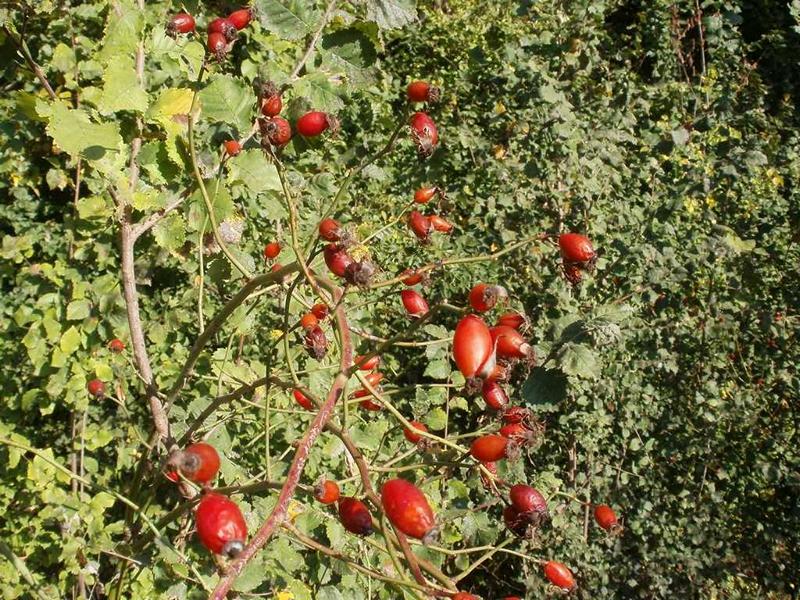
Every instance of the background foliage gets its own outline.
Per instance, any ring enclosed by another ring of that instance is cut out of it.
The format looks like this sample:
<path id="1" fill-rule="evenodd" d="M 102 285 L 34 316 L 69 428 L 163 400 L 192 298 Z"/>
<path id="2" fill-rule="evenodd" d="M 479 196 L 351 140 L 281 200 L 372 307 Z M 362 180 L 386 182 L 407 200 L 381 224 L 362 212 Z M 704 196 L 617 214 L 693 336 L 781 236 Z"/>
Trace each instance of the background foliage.
<path id="1" fill-rule="evenodd" d="M 339 216 L 363 238 L 380 230 L 360 251 L 373 257 L 385 276 L 438 258 L 486 254 L 545 230 L 587 232 L 602 253 L 595 274 L 573 289 L 560 274 L 556 250 L 546 244 L 529 245 L 498 260 L 437 271 L 425 296 L 464 305 L 466 291 L 477 281 L 501 282 L 529 317 L 541 366 L 514 379 L 512 399 L 535 409 L 549 426 L 543 446 L 500 474 L 512 481 L 529 481 L 551 499 L 555 518 L 533 543 L 512 546 L 533 556 L 563 560 L 578 574 L 581 598 L 795 598 L 800 544 L 797 341 L 800 280 L 800 140 L 796 110 L 800 92 L 800 4 L 763 0 L 566 0 L 558 2 L 340 2 L 299 79 L 289 76 L 327 8 L 319 3 L 257 0 L 261 21 L 242 34 L 226 64 L 212 65 L 200 88 L 197 134 L 199 168 L 213 190 L 222 140 L 248 135 L 254 114 L 253 82 L 259 77 L 292 84 L 283 99 L 293 116 L 309 106 L 337 113 L 344 126 L 338 138 L 287 147 L 285 162 L 301 203 L 300 228 L 308 240 L 349 166 L 387 141 L 403 109 L 406 82 L 424 77 L 442 85 L 444 98 L 432 111 L 443 136 L 442 148 L 420 164 L 408 139 L 351 183 Z M 141 11 L 131 2 L 42 3 L 0 10 L 0 116 L 1 440 L 0 588 L 4 597 L 71 598 L 80 572 L 94 598 L 201 598 L 218 578 L 213 560 L 190 535 L 191 519 L 170 521 L 144 549 L 130 542 L 148 529 L 112 492 L 134 499 L 155 522 L 182 501 L 155 469 L 134 487 L 136 467 L 153 425 L 130 352 L 112 355 L 107 340 L 129 336 L 121 291 L 116 193 L 143 219 L 188 192 L 188 198 L 137 243 L 136 267 L 148 348 L 160 389 L 170 389 L 198 332 L 199 309 L 207 322 L 243 282 L 223 256 L 203 252 L 208 225 L 188 160 L 185 120 L 204 50 L 201 40 L 167 38 L 163 25 L 176 6 L 154 1 Z M 275 345 L 274 331 L 283 329 L 284 295 L 270 292 L 238 310 L 205 353 L 169 415 L 175 436 L 215 397 L 264 375 L 270 356 L 279 375 L 288 379 L 287 358 L 315 393 L 328 389 L 335 357 L 319 363 L 304 357 L 297 343 Z M 451 370 L 448 341 L 457 316 L 446 314 L 417 337 L 426 346 L 398 347 L 384 358 L 394 404 L 438 432 L 465 433 L 491 424 L 480 403 L 459 397 L 460 376 Z M 224 454 L 220 486 L 281 479 L 292 445 L 308 423 L 285 392 L 272 388 L 269 454 L 265 460 L 264 390 L 225 408 L 204 423 L 202 431 Z M 263 271 L 260 250 L 271 239 L 289 240 L 277 173 L 252 140 L 223 172 L 214 200 L 217 220 L 244 226 L 235 254 L 252 271 Z M 392 591 L 279 535 L 236 583 L 239 590 L 288 598 L 391 598 Z M 474 470 L 463 467 L 427 481 L 425 490 L 445 523 L 440 546 L 454 549 L 498 544 L 509 536 Z M 500 552 L 465 578 L 461 586 L 489 599 L 516 593 L 539 598 L 547 591 L 537 563 Z M 446 214 L 458 227 L 455 235 L 422 248 L 395 218 L 425 181 L 447 189 Z M 385 560 L 375 549 L 346 535 L 333 516 L 301 495 L 293 510 L 300 530 L 379 569 Z M 395 293 L 377 291 L 351 297 L 348 313 L 356 331 L 386 338 L 407 326 Z M 354 413 L 350 433 L 375 465 L 409 450 L 391 416 Z M 344 480 L 351 468 L 339 440 L 324 435 L 313 452 L 304 483 L 325 473 Z M 624 518 L 625 535 L 609 539 L 590 524 L 584 508 L 559 493 L 614 505 Z M 254 530 L 274 504 L 274 492 L 237 496 Z M 458 574 L 480 555 L 418 550 L 450 574 Z M 140 180 L 134 189 L 125 186 L 137 119 L 144 125 Z M 58 96 L 52 101 L 20 54 L 22 39 Z M 91 400 L 84 387 L 95 376 L 111 383 L 114 399 Z M 231 5 L 188 2 L 200 24 Z M 145 82 L 136 79 L 134 56 L 140 38 L 145 42 Z M 81 470 L 92 486 L 79 485 L 51 462 Z M 135 558 L 122 579 L 119 555 Z M 410 453 L 405 464 L 429 460 Z M 288 303 L 294 321 L 302 306 Z M 356 479 L 344 491 L 358 494 Z"/>

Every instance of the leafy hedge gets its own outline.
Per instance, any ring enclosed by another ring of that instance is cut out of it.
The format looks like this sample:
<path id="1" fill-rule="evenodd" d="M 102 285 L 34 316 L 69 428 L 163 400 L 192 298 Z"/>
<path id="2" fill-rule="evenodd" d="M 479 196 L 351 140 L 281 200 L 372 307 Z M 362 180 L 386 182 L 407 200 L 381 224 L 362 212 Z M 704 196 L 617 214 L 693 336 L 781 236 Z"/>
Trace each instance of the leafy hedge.
<path id="1" fill-rule="evenodd" d="M 343 125 L 338 136 L 310 142 L 296 136 L 280 157 L 298 213 L 299 248 L 312 248 L 318 221 L 331 209 L 363 241 L 352 252 L 378 264 L 380 282 L 408 268 L 460 257 L 465 262 L 435 269 L 423 292 L 431 303 L 465 306 L 468 289 L 480 281 L 501 283 L 529 318 L 539 364 L 516 368 L 508 389 L 513 402 L 529 407 L 547 424 L 543 444 L 499 468 L 502 480 L 531 483 L 549 499 L 553 520 L 530 541 L 517 540 L 503 527 L 501 501 L 484 488 L 475 465 L 442 446 L 430 454 L 413 451 L 392 411 L 366 413 L 345 402 L 334 418 L 369 461 L 373 486 L 396 472 L 420 483 L 442 523 L 437 544 L 412 548 L 465 590 L 486 598 L 550 594 L 538 560 L 562 560 L 578 577 L 578 598 L 796 597 L 800 541 L 797 342 L 800 277 L 800 131 L 796 108 L 800 95 L 800 3 L 780 1 L 571 0 L 557 3 L 381 0 L 353 3 L 255 1 L 258 20 L 241 33 L 225 62 L 206 61 L 202 35 L 169 38 L 164 28 L 176 5 L 127 1 L 69 4 L 46 2 L 0 9 L 2 69 L 0 107 L 0 313 L 2 317 L 0 439 L 0 553 L 0 588 L 5 598 L 206 598 L 226 570 L 193 537 L 190 504 L 161 471 L 172 441 L 153 436 L 152 401 L 171 403 L 170 435 L 177 440 L 213 400 L 267 375 L 301 384 L 323 399 L 337 374 L 337 351 L 320 361 L 305 357 L 294 325 L 316 294 L 303 278 L 256 295 L 238 307 L 200 353 L 185 386 L 175 386 L 196 339 L 247 280 L 213 242 L 212 221 L 229 234 L 230 254 L 248 274 L 268 272 L 261 253 L 265 242 L 280 240 L 284 265 L 292 262 L 290 217 L 279 170 L 249 136 L 256 111 L 254 84 L 267 79 L 286 86 L 283 111 L 292 122 L 309 107 L 335 113 Z M 315 445 L 289 512 L 294 529 L 279 530 L 236 580 L 235 590 L 287 599 L 420 597 L 418 590 L 380 581 L 303 544 L 296 531 L 389 578 L 411 581 L 385 554 L 384 541 L 357 540 L 305 492 L 321 475 L 339 480 L 346 495 L 363 495 L 362 482 L 341 439 L 325 431 Z M 260 386 L 221 406 L 192 433 L 213 443 L 223 457 L 219 487 L 230 486 L 253 532 L 269 516 L 278 494 L 263 482 L 284 482 L 294 448 L 311 421 L 279 385 Z M 464 397 L 463 378 L 450 361 L 452 332 L 460 314 L 444 311 L 383 353 L 384 393 L 396 410 L 459 445 L 497 426 L 479 399 Z M 409 328 L 394 286 L 349 293 L 344 304 L 358 353 Z M 443 141 L 429 161 L 419 161 L 406 133 L 405 85 L 420 77 L 442 85 L 442 100 L 430 108 Z M 137 240 L 133 268 L 154 386 L 133 351 L 122 285 L 122 228 L 155 221 Z M 427 183 L 448 191 L 437 207 L 457 228 L 421 246 L 402 223 L 414 190 Z M 600 251 L 596 269 L 576 287 L 565 280 L 554 244 L 533 237 L 570 230 L 586 233 Z M 624 534 L 612 537 L 593 525 L 589 504 L 610 503 L 624 520 Z M 189 2 L 200 26 L 235 6 Z M 398 144 L 347 180 L 347 175 L 385 145 L 400 124 Z M 242 153 L 221 163 L 220 143 L 248 137 Z M 89 398 L 85 383 L 97 376 L 110 388 L 105 399 Z M 213 204 L 213 221 L 198 187 L 195 166 Z M 121 355 L 106 348 L 116 336 L 128 345 Z M 135 65 L 140 42 L 145 62 L 141 82 Z"/>

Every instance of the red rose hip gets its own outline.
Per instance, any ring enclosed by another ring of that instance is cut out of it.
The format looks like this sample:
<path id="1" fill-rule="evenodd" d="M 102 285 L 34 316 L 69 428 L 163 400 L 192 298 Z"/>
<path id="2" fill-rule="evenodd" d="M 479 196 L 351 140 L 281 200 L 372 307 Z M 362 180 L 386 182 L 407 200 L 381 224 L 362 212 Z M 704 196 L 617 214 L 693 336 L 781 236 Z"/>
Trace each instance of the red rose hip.
<path id="1" fill-rule="evenodd" d="M 489 360 L 493 351 L 493 344 L 490 330 L 482 319 L 474 315 L 467 315 L 461 319 L 456 328 L 453 341 L 453 355 L 457 366 L 466 379 L 475 376 Z"/>
<path id="2" fill-rule="evenodd" d="M 478 438 L 472 442 L 470 449 L 470 454 L 476 459 L 482 462 L 494 462 L 506 458 L 509 440 L 501 435 L 490 434 Z"/>
<path id="3" fill-rule="evenodd" d="M 422 295 L 412 289 L 406 289 L 401 291 L 401 299 L 404 307 L 408 314 L 414 317 L 421 317 L 428 313 L 429 309 L 429 305 Z"/>
<path id="4" fill-rule="evenodd" d="M 202 544 L 213 553 L 233 557 L 237 555 L 243 550 L 247 537 L 247 527 L 239 507 L 227 497 L 217 493 L 208 493 L 203 496 L 198 505 L 195 516 L 197 533 Z"/>
<path id="5" fill-rule="evenodd" d="M 551 584 L 566 592 L 573 590 L 576 586 L 574 576 L 568 567 L 562 563 L 555 561 L 547 561 L 544 566 L 544 574 Z"/>
<path id="6" fill-rule="evenodd" d="M 381 490 L 381 500 L 384 511 L 387 517 L 395 527 L 410 537 L 418 539 L 426 538 L 435 528 L 435 521 L 433 513 L 425 496 L 415 485 L 406 480 L 398 478 L 384 483 Z"/>
<path id="7" fill-rule="evenodd" d="M 418 421 L 410 421 L 409 423 L 411 427 L 404 428 L 403 433 L 404 437 L 410 442 L 416 444 L 420 442 L 424 437 L 417 432 L 427 432 L 428 430 L 426 426 L 422 423 Z"/>
<path id="8" fill-rule="evenodd" d="M 352 533 L 359 535 L 368 535 L 372 533 L 373 529 L 371 515 L 366 505 L 361 501 L 351 497 L 344 497 L 339 500 L 338 509 L 340 520 L 345 529 Z"/>
<path id="9" fill-rule="evenodd" d="M 337 501 L 340 496 L 340 490 L 338 485 L 336 482 L 329 480 L 321 480 L 314 490 L 314 495 L 317 500 L 323 504 L 331 504 Z"/>
<path id="10" fill-rule="evenodd" d="M 596 255 L 595 251 L 591 242 L 587 237 L 576 233 L 566 233 L 559 236 L 558 242 L 562 258 L 567 262 L 576 263 L 586 263 L 594 259 Z"/>

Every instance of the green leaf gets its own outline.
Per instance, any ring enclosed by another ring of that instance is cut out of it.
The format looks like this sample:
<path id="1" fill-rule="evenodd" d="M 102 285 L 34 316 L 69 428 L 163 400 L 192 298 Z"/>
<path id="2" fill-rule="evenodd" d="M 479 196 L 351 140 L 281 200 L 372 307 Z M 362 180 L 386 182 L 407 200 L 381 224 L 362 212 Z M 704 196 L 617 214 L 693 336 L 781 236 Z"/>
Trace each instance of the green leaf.
<path id="1" fill-rule="evenodd" d="M 153 235 L 158 245 L 169 250 L 174 251 L 182 247 L 186 240 L 186 223 L 183 217 L 179 214 L 172 212 L 156 224 L 153 228 Z"/>
<path id="2" fill-rule="evenodd" d="M 183 88 L 169 88 L 162 91 L 157 99 L 150 107 L 146 114 L 147 119 L 151 121 L 161 121 L 165 119 L 170 119 L 178 115 L 188 115 L 192 104 L 193 92 L 191 89 Z"/>
<path id="3" fill-rule="evenodd" d="M 59 345 L 60 348 L 63 353 L 68 355 L 77 350 L 81 343 L 81 336 L 78 330 L 75 326 L 71 326 L 61 337 Z"/>
<path id="4" fill-rule="evenodd" d="M 355 28 L 349 28 L 324 36 L 321 43 L 324 58 L 335 69 L 344 71 L 351 82 L 357 85 L 361 85 L 374 81 L 374 74 L 368 69 L 375 63 L 377 56 L 374 44 L 363 32 Z"/>
<path id="5" fill-rule="evenodd" d="M 200 98 L 204 115 L 210 120 L 226 123 L 236 127 L 241 131 L 245 131 L 249 126 L 253 102 L 253 95 L 249 85 L 242 80 L 228 75 L 216 76 L 200 93 Z"/>
<path id="6" fill-rule="evenodd" d="M 417 17 L 416 4 L 415 0 L 367 0 L 367 19 L 376 22 L 381 29 L 390 29 L 403 27 L 416 21 Z"/>
<path id="7" fill-rule="evenodd" d="M 79 217 L 86 220 L 97 219 L 104 219 L 110 217 L 113 213 L 113 207 L 104 196 L 87 196 L 79 199 L 76 205 Z"/>
<path id="8" fill-rule="evenodd" d="M 66 320 L 82 320 L 89 316 L 91 304 L 88 300 L 76 300 L 71 302 L 67 305 L 66 316 Z"/>
<path id="9" fill-rule="evenodd" d="M 149 98 L 147 93 L 138 82 L 133 58 L 123 56 L 109 63 L 105 70 L 103 79 L 105 83 L 102 95 L 98 104 L 98 110 L 105 113 L 112 113 L 118 111 L 130 111 L 143 112 L 147 109 Z"/>
<path id="10" fill-rule="evenodd" d="M 144 12 L 139 10 L 131 0 L 122 0 L 114 4 L 114 9 L 108 11 L 106 30 L 102 45 L 102 49 L 97 56 L 102 62 L 107 63 L 117 60 L 122 56 L 133 56 L 137 49 L 144 23 Z"/>
<path id="11" fill-rule="evenodd" d="M 76 65 L 76 57 L 73 49 L 62 42 L 59 42 L 53 51 L 52 58 L 50 62 L 50 66 L 63 73 L 73 73 Z"/>
<path id="12" fill-rule="evenodd" d="M 327 112 L 336 112 L 344 106 L 343 102 L 337 93 L 334 85 L 326 74 L 321 72 L 315 72 L 302 77 L 294 84 L 293 89 L 298 96 L 306 98 L 310 106 L 315 109 Z"/>
<path id="13" fill-rule="evenodd" d="M 449 377 L 451 370 L 450 359 L 444 358 L 430 361 L 425 369 L 424 376 L 430 377 L 436 379 L 446 379 Z"/>
<path id="14" fill-rule="evenodd" d="M 522 389 L 522 396 L 527 404 L 539 405 L 545 408 L 552 408 L 561 401 L 566 398 L 566 379 L 562 374 L 555 370 L 550 370 L 539 367 L 535 367 L 531 372 L 528 378 L 524 383 Z"/>
<path id="15" fill-rule="evenodd" d="M 558 355 L 561 370 L 568 375 L 573 375 L 583 378 L 592 379 L 598 377 L 601 371 L 601 367 L 593 349 L 583 344 L 568 343 L 563 346 Z"/>
<path id="16" fill-rule="evenodd" d="M 80 156 L 91 161 L 99 160 L 109 153 L 118 153 L 122 142 L 119 130 L 119 124 L 110 122 L 104 123 L 93 123 L 85 111 L 78 109 L 70 109 L 62 101 L 56 101 L 51 104 L 52 110 L 47 128 L 48 133 L 59 147 L 74 157 Z"/>
<path id="17" fill-rule="evenodd" d="M 260 194 L 269 190 L 280 191 L 281 185 L 275 165 L 269 162 L 260 150 L 250 149 L 244 151 L 229 161 L 229 181 L 233 183 L 239 181 L 255 194 Z"/>
<path id="18" fill-rule="evenodd" d="M 306 7 L 310 4 L 298 1 L 282 2 L 275 0 L 257 0 L 254 4 L 262 26 L 279 37 L 289 40 L 298 40 L 314 29 L 316 13 L 311 11 Z"/>

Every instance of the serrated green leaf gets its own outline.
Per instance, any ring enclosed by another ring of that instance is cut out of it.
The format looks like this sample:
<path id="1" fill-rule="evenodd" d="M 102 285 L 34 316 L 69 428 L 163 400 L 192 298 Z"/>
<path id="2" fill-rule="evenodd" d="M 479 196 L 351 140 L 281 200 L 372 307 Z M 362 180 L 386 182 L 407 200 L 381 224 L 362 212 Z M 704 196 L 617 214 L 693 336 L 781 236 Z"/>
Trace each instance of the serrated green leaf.
<path id="1" fill-rule="evenodd" d="M 66 316 L 66 320 L 82 320 L 89 316 L 91 305 L 88 300 L 76 300 L 71 302 L 67 305 Z"/>
<path id="2" fill-rule="evenodd" d="M 161 92 L 155 102 L 153 102 L 146 114 L 147 119 L 153 121 L 158 121 L 166 119 L 170 119 L 178 115 L 188 115 L 190 110 L 194 93 L 191 89 L 183 88 L 168 88 Z"/>
<path id="3" fill-rule="evenodd" d="M 306 75 L 302 77 L 295 83 L 293 88 L 296 94 L 305 98 L 310 106 L 317 110 L 321 110 L 327 112 L 335 112 L 341 109 L 344 105 L 328 75 L 321 72 L 314 72 Z"/>
<path id="4" fill-rule="evenodd" d="M 242 80 L 228 75 L 221 75 L 214 78 L 200 93 L 204 116 L 212 121 L 227 123 L 242 131 L 246 130 L 249 126 L 253 104 L 253 95 L 250 86 Z"/>
<path id="5" fill-rule="evenodd" d="M 255 5 L 259 20 L 264 28 L 281 38 L 289 40 L 298 40 L 314 29 L 317 13 L 308 9 L 308 3 L 296 1 L 256 0 Z"/>
<path id="6" fill-rule="evenodd" d="M 172 212 L 156 224 L 153 228 L 153 235 L 158 245 L 166 249 L 174 251 L 183 246 L 186 240 L 186 224 L 184 218 L 179 214 Z"/>
<path id="7" fill-rule="evenodd" d="M 93 123 L 85 111 L 78 109 L 70 109 L 61 101 L 52 102 L 47 132 L 58 146 L 74 157 L 80 156 L 91 161 L 98 161 L 110 153 L 118 153 L 122 141 L 119 131 L 119 124 L 115 122 L 99 123 Z"/>
<path id="8" fill-rule="evenodd" d="M 240 182 L 256 195 L 269 190 L 281 191 L 281 186 L 276 167 L 268 160 L 260 150 L 250 149 L 242 152 L 237 156 L 229 160 L 229 183 Z"/>
<path id="9" fill-rule="evenodd" d="M 558 355 L 560 368 L 565 374 L 591 379 L 595 378 L 600 374 L 601 368 L 593 349 L 583 344 L 567 343 L 562 348 Z"/>
<path id="10" fill-rule="evenodd" d="M 390 29 L 403 27 L 416 21 L 417 17 L 416 4 L 415 0 L 367 0 L 367 19 L 376 22 L 381 29 Z"/>
<path id="11" fill-rule="evenodd" d="M 108 64 L 104 72 L 104 85 L 102 95 L 98 104 L 98 110 L 105 113 L 112 113 L 118 111 L 130 111 L 143 112 L 148 108 L 149 96 L 139 83 L 137 77 L 133 57 L 122 56 Z"/>
<path id="12" fill-rule="evenodd" d="M 377 56 L 374 44 L 363 32 L 355 28 L 349 28 L 324 36 L 321 43 L 321 47 L 325 61 L 330 64 L 332 70 L 342 70 L 353 85 L 363 85 L 374 80 L 375 75 L 370 69 L 376 60 Z"/>
<path id="13" fill-rule="evenodd" d="M 104 219 L 110 217 L 113 213 L 113 208 L 107 200 L 107 199 L 101 196 L 88 196 L 79 199 L 76 205 L 79 217 L 86 220 L 95 219 Z"/>
<path id="14" fill-rule="evenodd" d="M 75 326 L 71 326 L 61 337 L 59 344 L 61 351 L 65 354 L 70 355 L 78 349 L 81 343 L 81 336 L 78 330 Z"/>
<path id="15" fill-rule="evenodd" d="M 98 53 L 98 58 L 105 63 L 117 60 L 122 56 L 133 56 L 137 49 L 144 23 L 144 13 L 129 0 L 121 0 L 115 4 L 115 9 L 108 11 L 105 35 L 102 44 L 102 50 Z"/>

